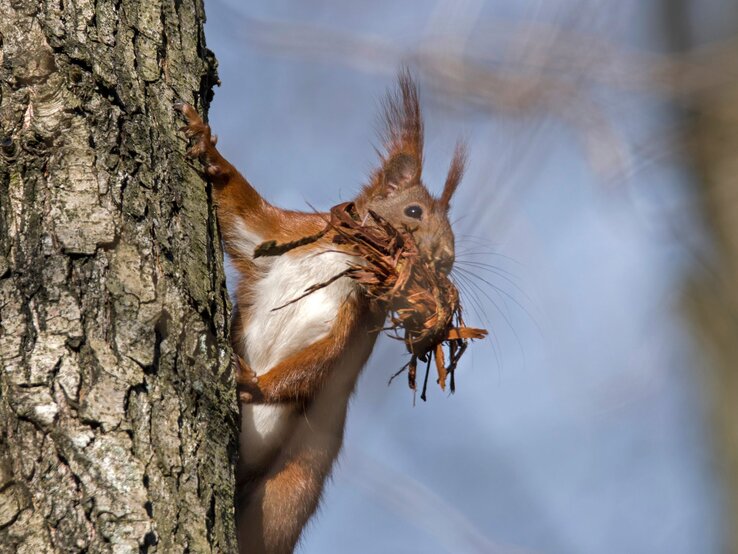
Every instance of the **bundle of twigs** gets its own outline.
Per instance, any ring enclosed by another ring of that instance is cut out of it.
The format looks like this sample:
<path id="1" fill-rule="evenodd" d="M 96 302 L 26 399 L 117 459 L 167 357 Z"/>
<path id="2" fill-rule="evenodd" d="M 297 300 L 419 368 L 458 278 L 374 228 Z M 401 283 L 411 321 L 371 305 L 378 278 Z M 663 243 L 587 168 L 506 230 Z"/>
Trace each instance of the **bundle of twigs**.
<path id="1" fill-rule="evenodd" d="M 254 257 L 279 255 L 292 249 L 315 241 L 329 234 L 334 243 L 346 247 L 362 260 L 327 281 L 308 288 L 304 294 L 289 303 L 295 302 L 344 276 L 352 278 L 362 285 L 368 296 L 388 309 L 390 326 L 384 329 L 405 343 L 412 358 L 389 381 L 407 369 L 410 388 L 415 392 L 418 360 L 427 364 L 421 397 L 425 401 L 430 366 L 434 359 L 440 388 L 445 391 L 447 377 L 451 393 L 455 390 L 455 369 L 470 340 L 486 337 L 487 330 L 465 327 L 457 289 L 447 276 L 439 273 L 421 257 L 412 235 L 408 230 L 396 228 L 376 213 L 369 211 L 367 221 L 362 221 L 353 203 L 345 203 L 332 208 L 325 230 L 291 243 L 279 244 L 273 241 L 265 242 L 256 249 Z M 447 359 L 444 344 L 449 352 Z"/>

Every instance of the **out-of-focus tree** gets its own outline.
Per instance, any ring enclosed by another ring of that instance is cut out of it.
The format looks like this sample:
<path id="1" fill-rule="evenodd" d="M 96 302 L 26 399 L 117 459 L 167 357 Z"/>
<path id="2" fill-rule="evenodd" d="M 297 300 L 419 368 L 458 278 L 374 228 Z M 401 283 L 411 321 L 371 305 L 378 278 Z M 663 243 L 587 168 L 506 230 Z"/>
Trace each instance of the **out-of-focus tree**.
<path id="1" fill-rule="evenodd" d="M 726 552 L 738 552 L 738 247 L 738 78 L 721 79 L 719 86 L 708 86 L 690 95 L 686 104 L 689 116 L 683 130 L 684 142 L 693 161 L 695 182 L 699 200 L 698 205 L 711 236 L 712 251 L 701 259 L 703 263 L 690 284 L 686 297 L 686 306 L 701 344 L 704 358 L 702 377 L 706 386 L 707 406 L 711 420 L 716 459 L 723 477 L 725 506 Z M 693 33 L 698 25 L 690 19 L 690 9 L 698 3 L 685 0 L 678 2 L 666 0 L 665 5 L 669 33 L 677 50 L 693 48 Z M 723 22 L 733 16 L 733 34 L 738 34 L 738 2 L 728 2 L 718 7 L 725 12 Z M 713 63 L 713 69 L 730 76 L 732 67 Z M 726 48 L 734 60 L 735 44 L 727 43 Z"/>

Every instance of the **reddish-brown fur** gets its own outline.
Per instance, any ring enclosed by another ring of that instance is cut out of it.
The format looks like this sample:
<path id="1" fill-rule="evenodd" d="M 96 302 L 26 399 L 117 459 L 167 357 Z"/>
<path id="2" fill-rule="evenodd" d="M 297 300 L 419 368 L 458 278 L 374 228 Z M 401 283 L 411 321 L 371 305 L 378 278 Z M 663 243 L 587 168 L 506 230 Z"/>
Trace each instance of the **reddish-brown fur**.
<path id="1" fill-rule="evenodd" d="M 299 448 L 286 449 L 269 463 L 267 473 L 263 475 L 252 475 L 252 480 L 240 483 L 239 487 L 247 501 L 239 508 L 250 515 L 242 519 L 245 523 L 238 531 L 240 544 L 249 546 L 242 554 L 272 554 L 292 552 L 300 536 L 304 525 L 317 509 L 325 480 L 340 449 L 343 438 L 343 424 L 339 426 L 340 431 L 336 434 L 331 427 L 322 428 L 320 419 L 309 421 L 305 418 L 300 418 L 300 424 L 308 427 L 319 439 L 300 443 Z M 339 321 L 334 328 L 339 329 L 341 325 L 346 325 L 345 340 L 356 341 L 359 335 L 372 335 L 376 339 L 376 330 L 385 315 L 375 312 L 365 312 L 365 315 L 351 323 Z M 321 350 L 312 350 L 303 363 L 321 363 Z M 336 398 L 337 411 L 336 418 L 342 420 L 346 418 L 346 406 L 340 407 L 344 398 Z M 316 388 L 305 390 L 300 384 L 295 384 L 298 394 L 314 395 Z M 323 343 L 336 354 L 338 343 L 329 344 Z M 292 368 L 300 370 L 299 358 L 294 358 Z M 354 307 L 345 311 L 342 317 L 352 317 L 349 312 L 356 311 Z M 343 394 L 350 395 L 354 384 Z M 367 361 L 360 360 L 362 366 Z"/>

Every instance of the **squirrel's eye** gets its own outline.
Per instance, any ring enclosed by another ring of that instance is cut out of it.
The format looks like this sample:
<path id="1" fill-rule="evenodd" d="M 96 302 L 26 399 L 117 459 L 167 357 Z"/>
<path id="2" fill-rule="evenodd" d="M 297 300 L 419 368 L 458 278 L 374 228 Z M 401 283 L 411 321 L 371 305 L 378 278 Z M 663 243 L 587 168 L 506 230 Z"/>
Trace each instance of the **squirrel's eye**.
<path id="1" fill-rule="evenodd" d="M 423 210 L 420 206 L 416 205 L 411 205 L 406 207 L 404 212 L 406 216 L 416 219 L 422 219 Z"/>

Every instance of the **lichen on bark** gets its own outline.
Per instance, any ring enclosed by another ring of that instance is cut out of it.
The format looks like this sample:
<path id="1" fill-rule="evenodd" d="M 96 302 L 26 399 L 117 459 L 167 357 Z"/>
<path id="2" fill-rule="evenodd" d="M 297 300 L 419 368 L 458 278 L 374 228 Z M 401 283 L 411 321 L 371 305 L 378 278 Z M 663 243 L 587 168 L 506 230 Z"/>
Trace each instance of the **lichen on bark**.
<path id="1" fill-rule="evenodd" d="M 172 102 L 181 98 L 206 111 L 215 77 L 215 60 L 204 44 L 202 0 L 181 1 L 81 0 L 58 2 L 0 0 L 0 552 L 235 552 L 232 508 L 237 413 L 228 342 L 228 304 L 219 238 L 208 189 L 193 166 L 187 163 Z"/>

